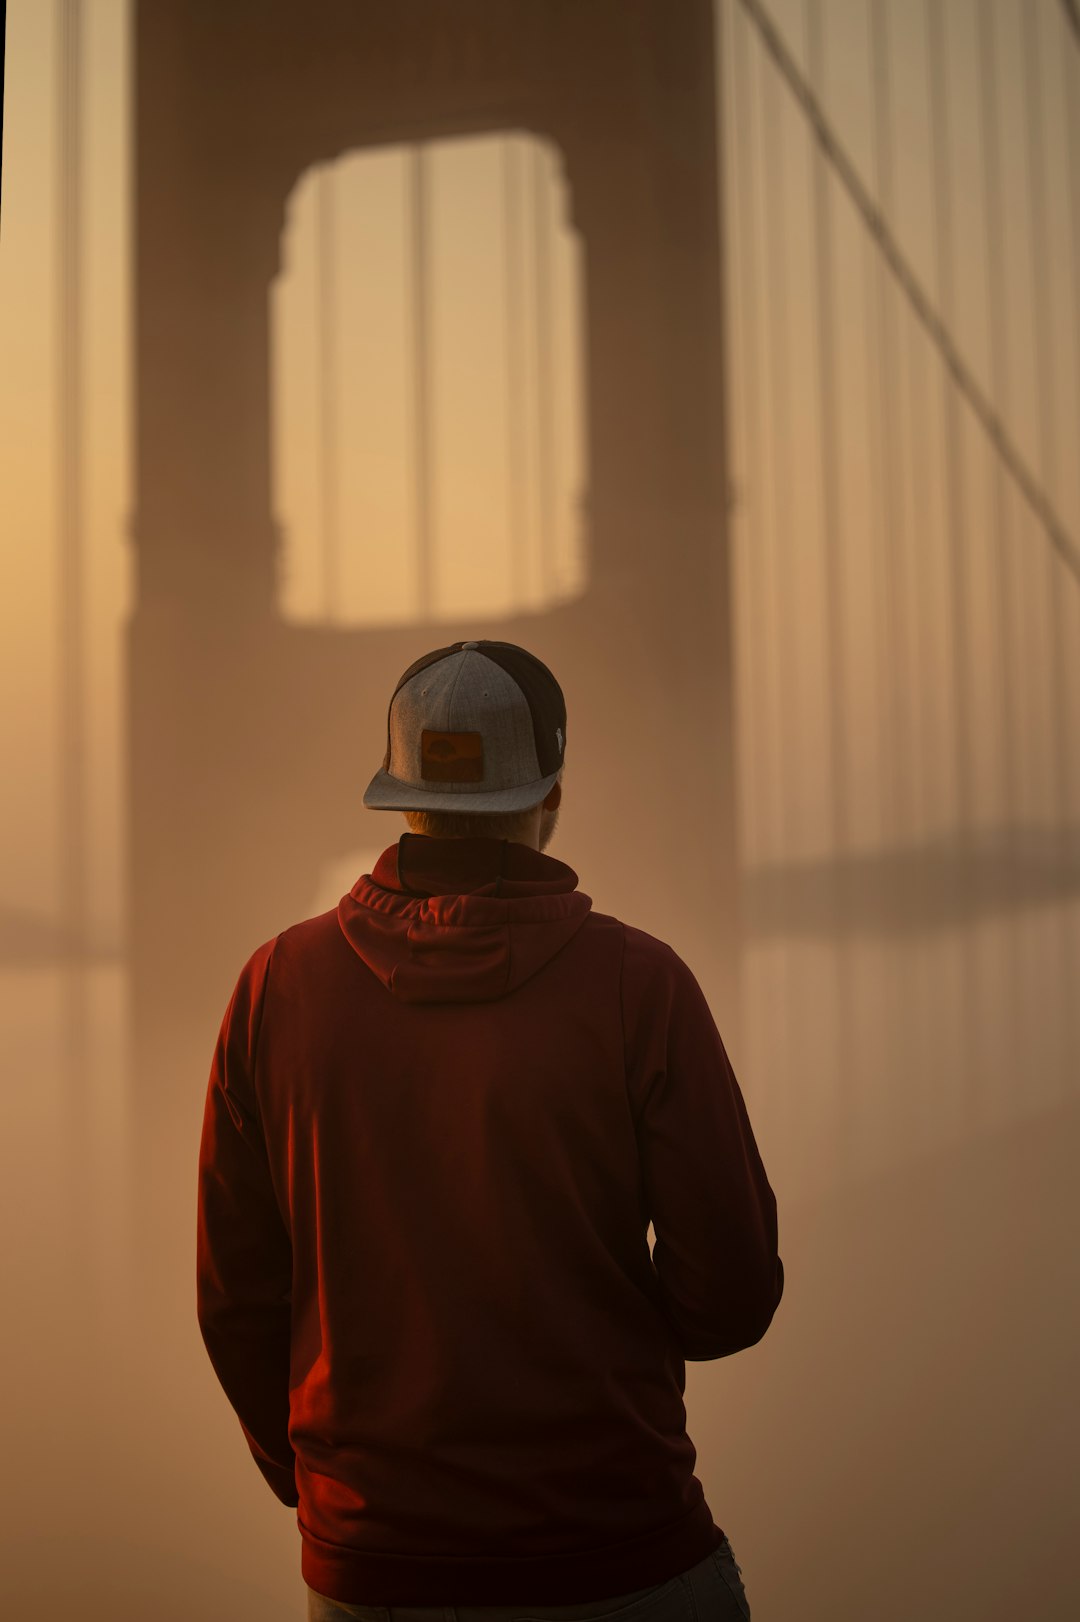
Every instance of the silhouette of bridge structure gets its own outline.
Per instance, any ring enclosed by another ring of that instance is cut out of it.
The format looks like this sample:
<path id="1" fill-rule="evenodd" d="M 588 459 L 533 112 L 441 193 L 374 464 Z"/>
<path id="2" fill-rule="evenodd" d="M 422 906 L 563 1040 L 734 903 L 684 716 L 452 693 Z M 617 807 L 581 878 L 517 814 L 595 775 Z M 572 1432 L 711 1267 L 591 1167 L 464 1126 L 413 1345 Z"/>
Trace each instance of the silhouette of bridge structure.
<path id="1" fill-rule="evenodd" d="M 1013 422 L 999 95 L 1005 63 L 992 6 L 975 7 L 990 372 L 982 379 L 958 337 L 957 198 L 949 160 L 949 40 L 942 6 L 925 7 L 935 274 L 922 276 L 897 224 L 894 82 L 885 4 L 869 0 L 874 152 L 868 175 L 831 120 L 823 87 L 828 48 L 821 0 L 805 0 L 800 51 L 760 0 L 587 0 L 377 3 L 145 0 L 135 5 L 135 601 L 127 638 L 129 789 L 128 931 L 136 1078 L 170 1040 L 213 1029 L 245 952 L 306 911 L 321 868 L 357 847 L 361 791 L 382 756 L 388 691 L 418 652 L 465 635 L 521 641 L 553 666 L 568 696 L 568 793 L 597 893 L 624 897 L 693 964 L 737 1046 L 740 964 L 753 944 L 802 936 L 833 944 L 838 1005 L 850 1003 L 850 954 L 868 939 L 957 928 L 1080 891 L 1077 772 L 1080 554 L 1060 502 L 1070 448 L 1059 439 L 1053 402 L 1080 355 L 1062 349 L 1038 290 L 1032 311 L 1038 406 L 1034 458 Z M 439 141 L 480 133 L 529 135 L 556 148 L 583 266 L 585 583 L 574 597 L 449 627 L 426 593 L 435 547 L 426 477 L 433 424 L 425 366 L 428 150 Z M 308 170 L 378 146 L 407 149 L 413 270 L 419 607 L 405 624 L 290 624 L 280 610 L 285 535 L 271 501 L 272 360 L 269 303 L 289 200 Z M 77 242 L 78 6 L 70 5 L 64 39 L 61 384 L 64 770 L 62 866 L 70 923 L 59 951 L 86 955 L 85 750 L 80 731 L 79 415 Z M 863 241 L 870 318 L 863 347 L 875 525 L 863 542 L 878 571 L 880 621 L 871 637 L 879 758 L 869 764 L 852 727 L 850 696 L 864 678 L 850 651 L 844 331 L 853 322 L 837 277 L 840 208 Z M 781 720 L 798 699 L 791 639 L 752 637 L 740 665 L 734 646 L 734 536 L 745 536 L 748 599 L 789 629 L 800 622 L 797 556 L 810 501 L 819 532 L 826 848 L 803 858 Z M 1020 77 L 1033 286 L 1052 256 L 1044 77 L 1047 29 L 1059 30 L 1073 272 L 1080 264 L 1076 8 L 1049 3 L 1022 7 Z M 794 278 L 814 288 L 814 485 L 804 501 L 784 337 Z M 946 689 L 927 690 L 912 652 L 932 614 L 945 626 L 951 661 Z M 911 544 L 938 481 L 943 499 L 940 582 L 929 578 Z M 812 257 L 793 265 L 785 250 L 786 202 L 795 186 L 809 199 Z M 1062 919 L 1062 1012 L 1076 1056 L 1077 939 Z M 856 838 L 853 792 L 879 771 L 880 838 Z M 929 809 L 934 728 L 945 738 L 951 796 L 944 814 Z M 1046 607 L 1037 646 L 1018 631 L 1014 595 L 1021 581 Z M 800 120 L 809 167 L 793 178 L 781 124 Z M 990 603 L 991 642 L 974 632 L 974 594 Z M 1020 685 L 1046 713 L 1035 731 L 1017 697 Z M 753 689 L 741 731 L 737 668 Z M 1047 788 L 1039 816 L 1030 816 L 1033 777 Z M 968 1095 L 977 1112 L 979 1075 L 971 1054 Z M 971 511 L 974 454 L 982 506 Z"/>

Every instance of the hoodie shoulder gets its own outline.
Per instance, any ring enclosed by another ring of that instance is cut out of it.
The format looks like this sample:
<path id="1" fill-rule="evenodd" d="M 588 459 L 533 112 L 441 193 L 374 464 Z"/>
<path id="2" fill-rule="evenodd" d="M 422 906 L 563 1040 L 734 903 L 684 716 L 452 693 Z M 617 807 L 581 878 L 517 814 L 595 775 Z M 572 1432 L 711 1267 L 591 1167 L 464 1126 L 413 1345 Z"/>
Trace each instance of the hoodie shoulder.
<path id="1" fill-rule="evenodd" d="M 637 1114 L 668 1062 L 672 1045 L 695 1044 L 703 1051 L 721 1043 L 708 1000 L 693 971 L 668 942 L 634 926 L 624 925 L 620 996 L 628 1081 Z"/>
<path id="2" fill-rule="evenodd" d="M 635 992 L 659 981 L 671 983 L 681 978 L 694 979 L 692 970 L 667 942 L 614 916 L 598 912 L 594 908 L 585 921 L 583 933 L 588 934 L 600 930 L 621 936 L 621 948 L 624 989 L 628 985 Z"/>
<path id="3" fill-rule="evenodd" d="M 692 971 L 670 944 L 642 929 L 628 924 L 622 924 L 624 940 L 624 973 L 635 982 L 661 977 L 667 981 L 687 976 L 693 978 Z"/>

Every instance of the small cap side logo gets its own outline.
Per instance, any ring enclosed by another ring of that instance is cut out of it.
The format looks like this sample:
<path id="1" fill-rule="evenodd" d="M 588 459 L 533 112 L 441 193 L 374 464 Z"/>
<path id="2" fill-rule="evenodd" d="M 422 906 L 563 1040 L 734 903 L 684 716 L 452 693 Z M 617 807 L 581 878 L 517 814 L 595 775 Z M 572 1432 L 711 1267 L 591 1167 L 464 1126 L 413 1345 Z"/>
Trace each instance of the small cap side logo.
<path id="1" fill-rule="evenodd" d="M 484 778 L 482 736 L 475 732 L 460 733 L 425 730 L 421 734 L 421 776 L 423 780 L 435 782 L 482 782 Z"/>

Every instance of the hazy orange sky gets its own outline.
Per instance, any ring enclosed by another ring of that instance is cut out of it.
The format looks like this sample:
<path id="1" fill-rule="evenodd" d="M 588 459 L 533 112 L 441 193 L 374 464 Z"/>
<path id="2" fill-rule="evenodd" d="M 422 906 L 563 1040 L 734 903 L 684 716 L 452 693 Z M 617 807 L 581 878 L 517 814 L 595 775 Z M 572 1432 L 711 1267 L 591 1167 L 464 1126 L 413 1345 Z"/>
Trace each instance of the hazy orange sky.
<path id="1" fill-rule="evenodd" d="M 766 1615 L 901 1622 L 915 1593 L 933 1618 L 1072 1617 L 1077 1293 L 1070 1290 L 1077 1136 L 1075 982 L 1064 946 L 1080 940 L 1076 885 L 1045 834 L 1080 816 L 1080 589 L 1008 477 L 996 527 L 994 452 L 966 404 L 959 407 L 960 534 L 946 515 L 946 372 L 835 176 L 829 176 L 838 500 L 827 534 L 814 217 L 815 142 L 739 0 L 717 0 L 725 281 L 739 879 L 757 923 L 739 936 L 742 1028 L 732 1056 L 780 1206 L 780 1246 L 790 1280 L 776 1328 L 748 1357 L 688 1369 L 687 1404 L 701 1472 Z M 0 1025 L 10 1118 L 0 1140 L 0 1182 L 12 1212 L 0 1250 L 13 1459 L 2 1535 L 15 1602 L 35 1614 L 279 1619 L 302 1613 L 294 1526 L 267 1502 L 202 1353 L 193 1308 L 195 1151 L 213 1021 L 139 1070 L 126 1052 L 135 965 L 124 938 L 128 817 L 123 636 L 133 611 L 131 0 L 83 0 L 81 162 L 81 665 L 65 690 L 60 567 L 59 4 L 9 0 L 0 254 L 0 745 L 10 763 L 0 804 Z M 577 247 L 556 152 L 511 132 L 429 148 L 433 528 L 432 609 L 448 641 L 480 635 L 474 621 L 577 596 L 589 580 Z M 414 622 L 418 590 L 408 150 L 348 153 L 333 169 L 334 256 L 319 269 L 321 169 L 303 174 L 289 200 L 280 274 L 270 293 L 275 513 L 282 528 L 281 615 L 356 625 Z M 992 398 L 988 273 L 1000 267 L 1007 389 L 990 403 L 1075 544 L 1080 536 L 1079 53 L 1058 0 L 945 0 L 955 336 L 977 387 Z M 572 697 L 564 816 L 552 849 L 605 911 L 601 853 L 633 895 L 651 855 L 685 864 L 689 884 L 666 887 L 678 951 L 696 917 L 717 941 L 728 926 L 697 879 L 684 799 L 652 828 L 622 819 L 594 757 L 577 764 Z M 893 233 L 928 299 L 939 301 L 924 4 L 886 0 L 892 81 Z M 864 183 L 877 194 L 868 0 L 824 0 L 824 109 Z M 356 849 L 322 866 L 304 913 L 328 910 L 406 825 L 360 808 L 386 737 L 355 737 L 332 712 L 316 719 L 355 775 Z M 217 876 L 198 903 L 217 944 L 250 926 L 213 887 L 250 830 L 261 787 L 240 783 L 241 817 L 218 819 L 212 763 L 202 784 L 205 844 L 181 853 Z M 975 24 L 994 21 L 1004 237 L 988 255 Z M 1035 19 L 1045 231 L 1032 208 L 1025 45 Z M 548 361 L 552 386 L 552 521 L 541 528 L 537 371 Z M 89 953 L 77 959 L 57 940 L 79 908 L 64 888 L 73 851 L 86 869 Z M 70 686 L 87 745 L 83 789 L 62 803 Z M 959 839 L 958 693 L 971 720 L 971 828 Z M 805 0 L 768 0 L 788 48 L 807 71 Z M 308 839 L 316 782 L 292 824 L 262 820 L 258 853 Z M 548 350 L 537 310 L 537 241 L 548 240 L 554 296 Z M 521 235 L 506 276 L 506 162 L 518 164 Z M 152 810 L 139 860 L 175 864 Z M 172 791 L 170 735 L 162 741 L 142 780 Z M 319 373 L 330 338 L 337 404 L 328 436 Z M 151 1256 L 159 1293 L 143 1292 L 130 1261 L 137 1240 Z M 1022 849 L 1002 855 L 1009 780 Z M 651 728 L 670 692 L 660 675 L 644 703 Z M 67 1528 L 78 1558 L 56 1560 L 57 1527 Z M 160 1000 L 181 999 L 188 951 Z"/>
<path id="2" fill-rule="evenodd" d="M 547 565 L 554 594 L 573 596 L 585 576 L 588 539 L 578 506 L 588 487 L 581 442 L 579 257 L 554 150 L 521 136 L 511 142 L 522 171 L 523 228 L 516 349 L 506 352 L 502 141 L 485 138 L 442 143 L 430 153 L 435 607 L 453 634 L 475 614 L 541 601 Z M 740 503 L 732 536 L 740 649 L 786 642 L 798 675 L 781 701 L 774 671 L 741 670 L 742 701 L 774 716 L 773 756 L 791 760 L 799 852 L 810 855 L 826 836 L 815 742 L 821 728 L 824 585 L 811 178 L 806 125 L 735 0 L 716 13 L 726 54 L 718 84 L 724 136 L 733 484 Z M 4 893 L 12 905 L 55 914 L 62 901 L 54 892 L 57 612 L 57 8 L 16 0 L 9 7 L 0 318 L 0 452 L 5 499 L 0 610 L 7 674 L 0 703 L 6 749 L 20 767 L 3 805 Z M 92 910 L 107 933 L 115 929 L 122 829 L 118 632 L 131 606 L 130 143 L 128 0 L 96 0 L 83 7 L 83 496 L 87 643 L 85 697 L 90 758 Z M 332 617 L 360 624 L 408 617 L 416 594 L 405 152 L 392 150 L 343 157 L 334 178 L 339 585 Z M 1055 0 L 1038 0 L 1047 242 L 1032 242 L 1019 4 L 990 0 L 997 27 L 1002 181 L 1008 226 L 1001 248 L 1008 330 L 1007 427 L 1033 471 L 1042 472 L 1036 385 L 1035 278 L 1053 330 L 1052 500 L 1072 535 L 1080 533 L 1077 277 L 1070 228 L 1065 86 L 1074 53 Z M 318 171 L 308 171 L 294 190 L 272 302 L 276 510 L 286 533 L 281 612 L 296 617 L 325 616 L 319 461 L 317 222 Z M 895 329 L 892 388 L 903 427 L 904 540 L 913 557 L 911 619 L 927 631 L 919 647 L 926 753 L 947 797 L 950 713 L 935 700 L 949 662 L 939 363 L 919 337 L 909 343 L 910 310 L 884 277 Z M 846 198 L 832 181 L 842 533 L 852 595 L 847 632 L 852 673 L 867 665 L 877 631 L 872 604 L 878 466 L 866 359 L 880 263 Z M 975 68 L 975 0 L 947 6 L 957 341 L 977 381 L 991 390 L 983 189 Z M 887 6 L 892 70 L 895 234 L 925 289 L 936 292 L 924 7 Z M 868 185 L 874 178 L 868 6 L 861 0 L 825 3 L 825 109 Z M 542 548 L 537 515 L 534 173 L 551 238 L 555 521 Z M 1045 592 L 1034 587 L 1049 545 L 1014 494 L 1010 496 L 1018 579 L 1033 654 L 1045 642 Z M 519 577 L 511 567 L 506 374 L 520 366 L 523 552 Z M 991 464 L 982 430 L 964 421 L 969 542 L 977 559 L 988 508 Z M 783 256 L 774 252 L 759 187 L 767 122 L 783 167 Z M 749 855 L 767 856 L 782 835 L 752 800 L 755 763 L 748 758 L 743 787 Z M 801 610 L 790 627 L 751 584 L 754 568 L 780 570 Z M 858 749 L 873 751 L 876 712 L 867 681 L 851 679 L 847 698 Z M 795 57 L 806 64 L 802 0 L 777 0 L 772 10 Z M 853 784 L 856 840 L 875 839 L 874 777 Z M 980 575 L 973 587 L 975 669 L 989 646 L 988 588 Z M 789 434 L 784 441 L 770 346 L 783 334 Z M 750 80 L 733 84 L 733 29 L 742 29 Z M 913 419 L 911 357 L 925 366 L 923 417 Z M 950 811 L 929 793 L 928 827 L 945 825 Z M 1045 727 L 1036 693 L 1025 699 L 1032 734 Z"/>

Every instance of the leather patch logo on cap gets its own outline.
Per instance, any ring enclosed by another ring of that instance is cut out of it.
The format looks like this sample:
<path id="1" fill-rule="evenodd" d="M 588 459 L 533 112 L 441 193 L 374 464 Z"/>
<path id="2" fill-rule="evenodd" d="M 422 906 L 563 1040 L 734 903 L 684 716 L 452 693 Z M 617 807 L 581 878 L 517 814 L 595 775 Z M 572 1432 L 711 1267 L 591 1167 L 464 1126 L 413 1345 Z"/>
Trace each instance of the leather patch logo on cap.
<path id="1" fill-rule="evenodd" d="M 423 780 L 437 782 L 483 782 L 483 764 L 482 737 L 478 732 L 445 732 L 424 730 L 421 736 L 421 776 Z"/>

